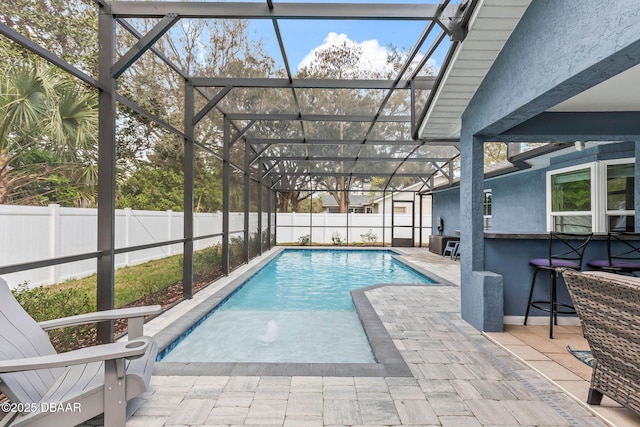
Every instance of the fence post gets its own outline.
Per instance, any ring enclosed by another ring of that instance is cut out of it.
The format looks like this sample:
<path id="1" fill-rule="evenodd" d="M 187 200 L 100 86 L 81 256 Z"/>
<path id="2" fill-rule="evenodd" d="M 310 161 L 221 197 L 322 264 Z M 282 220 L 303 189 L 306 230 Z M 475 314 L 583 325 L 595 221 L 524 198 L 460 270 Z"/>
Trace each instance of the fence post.
<path id="1" fill-rule="evenodd" d="M 198 213 L 194 212 L 193 218 L 194 232 L 194 236 L 198 236 L 200 235 L 199 230 L 199 221 L 200 221 Z M 194 248 L 193 247 L 194 251 L 195 251 L 201 248 L 201 241 L 199 240 L 194 240 L 193 244 Z M 215 214 L 216 213 L 211 213 L 212 218 Z M 205 217 L 206 219 L 206 214 Z"/>
<path id="2" fill-rule="evenodd" d="M 50 234 L 50 258 L 55 258 L 60 256 L 60 216 L 60 204 L 49 204 L 49 218 L 50 228 L 49 226 Z M 55 265 L 50 267 L 50 279 L 52 284 L 59 283 L 60 273 L 60 265 Z"/>
<path id="3" fill-rule="evenodd" d="M 168 220 L 167 229 L 167 241 L 173 240 L 172 239 L 172 223 L 173 211 L 171 210 L 167 210 L 167 222 Z M 172 246 L 174 245 L 169 245 L 168 250 L 168 254 L 170 257 L 173 253 L 172 252 Z"/>
<path id="4" fill-rule="evenodd" d="M 323 214 L 323 218 L 322 237 L 322 244 L 326 244 L 327 242 L 326 228 L 327 226 L 327 211 L 324 211 Z"/>
<path id="5" fill-rule="evenodd" d="M 222 233 L 222 229 L 223 229 L 222 225 L 223 219 L 221 210 L 216 212 L 217 216 L 216 223 L 217 224 L 216 228 L 216 232 L 218 233 Z M 218 240 L 217 244 L 222 244 L 222 237 L 217 237 Z M 217 229 L 218 225 L 219 227 L 219 232 Z"/>
<path id="6" fill-rule="evenodd" d="M 132 208 L 124 208 L 125 219 L 124 230 L 124 247 L 130 247 L 131 244 L 130 239 L 131 234 L 131 230 Z M 129 267 L 130 263 L 130 256 L 131 252 L 125 252 L 125 256 L 124 265 Z"/>

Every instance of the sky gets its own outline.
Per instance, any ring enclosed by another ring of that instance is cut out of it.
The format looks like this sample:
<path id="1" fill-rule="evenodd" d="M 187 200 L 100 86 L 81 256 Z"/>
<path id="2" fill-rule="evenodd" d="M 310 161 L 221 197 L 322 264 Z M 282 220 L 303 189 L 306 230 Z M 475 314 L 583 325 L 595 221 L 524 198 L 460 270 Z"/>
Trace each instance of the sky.
<path id="1" fill-rule="evenodd" d="M 373 66 L 384 66 L 389 44 L 408 51 L 412 48 L 426 27 L 429 22 L 409 21 L 340 20 L 277 20 L 291 69 L 294 74 L 301 65 L 307 62 L 312 51 L 336 43 L 340 44 L 344 41 L 356 43 L 362 47 L 363 51 Z M 280 50 L 275 35 L 272 22 L 268 20 L 255 20 L 250 23 L 255 36 L 263 39 L 268 54 L 277 59 L 281 58 Z M 397 2 L 390 0 L 349 0 L 350 3 L 417 3 L 424 4 L 425 0 L 404 0 Z M 442 63 L 449 43 L 443 42 L 441 47 L 433 56 L 435 63 L 430 63 L 438 68 Z M 435 34 L 423 44 L 422 53 L 428 49 Z M 323 1 L 323 3 L 340 2 L 339 0 Z M 304 1 L 310 3 L 320 1 Z M 433 32 L 437 34 L 437 27 Z"/>

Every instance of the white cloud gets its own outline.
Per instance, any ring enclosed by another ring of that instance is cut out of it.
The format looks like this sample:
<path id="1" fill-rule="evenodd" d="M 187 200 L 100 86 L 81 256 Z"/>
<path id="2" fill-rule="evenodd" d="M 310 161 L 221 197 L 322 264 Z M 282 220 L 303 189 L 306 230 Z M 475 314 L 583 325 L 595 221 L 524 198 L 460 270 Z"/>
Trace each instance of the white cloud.
<path id="1" fill-rule="evenodd" d="M 324 43 L 312 49 L 302 60 L 298 65 L 297 69 L 310 65 L 313 61 L 316 53 L 329 47 L 344 44 L 348 46 L 357 46 L 362 49 L 364 61 L 360 61 L 360 69 L 366 73 L 366 71 L 374 70 L 384 74 L 392 70 L 387 61 L 387 59 L 390 53 L 387 47 L 380 45 L 377 39 L 366 40 L 359 43 L 351 39 L 344 33 L 339 34 L 331 31 L 324 40 Z M 439 67 L 434 58 L 430 58 L 427 62 L 426 67 L 433 67 L 437 74 Z M 424 56 L 420 53 L 414 58 L 413 63 L 415 64 L 421 61 Z"/>
<path id="2" fill-rule="evenodd" d="M 379 44 L 378 40 L 374 39 L 364 41 L 359 43 L 348 38 L 346 34 L 338 34 L 334 32 L 330 32 L 324 40 L 323 44 L 316 47 L 307 54 L 298 65 L 297 69 L 309 65 L 313 62 L 316 52 L 320 51 L 332 46 L 341 45 L 345 43 L 349 46 L 356 46 L 361 47 L 364 60 L 359 63 L 361 70 L 376 70 L 382 72 L 386 71 L 389 67 L 387 63 L 387 59 L 389 52 L 387 48 Z"/>

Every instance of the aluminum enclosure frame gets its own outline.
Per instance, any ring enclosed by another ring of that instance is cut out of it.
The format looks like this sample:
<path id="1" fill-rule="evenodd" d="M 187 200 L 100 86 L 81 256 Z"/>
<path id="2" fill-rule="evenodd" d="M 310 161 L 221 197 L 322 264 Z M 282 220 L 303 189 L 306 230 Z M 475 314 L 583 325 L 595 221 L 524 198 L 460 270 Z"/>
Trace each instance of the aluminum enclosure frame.
<path id="1" fill-rule="evenodd" d="M 382 123 L 405 123 L 415 130 L 416 90 L 431 90 L 438 78 L 418 76 L 420 70 L 443 40 L 448 37 L 456 42 L 462 39 L 466 33 L 464 17 L 469 16 L 476 1 L 468 0 L 452 7 L 447 0 L 437 4 L 339 4 L 275 3 L 208 2 L 120 1 L 94 0 L 99 10 L 99 78 L 95 79 L 0 22 L 0 34 L 39 56 L 99 91 L 98 180 L 98 242 L 96 252 L 5 267 L 0 268 L 0 273 L 65 263 L 78 259 L 97 258 L 97 307 L 99 311 L 114 307 L 114 259 L 116 254 L 174 243 L 182 243 L 184 247 L 183 276 L 183 297 L 190 298 L 193 294 L 193 241 L 211 236 L 194 236 L 194 153 L 196 149 L 204 150 L 223 162 L 223 202 L 222 269 L 226 275 L 229 271 L 229 235 L 235 231 L 229 229 L 229 186 L 232 169 L 244 174 L 245 194 L 244 262 L 249 262 L 248 236 L 249 190 L 251 181 L 259 184 L 258 215 L 261 253 L 263 231 L 269 235 L 267 249 L 275 243 L 277 185 L 284 175 L 305 174 L 278 169 L 279 160 L 264 156 L 257 146 L 263 144 L 349 144 L 360 146 L 355 160 L 369 158 L 360 155 L 363 145 L 416 145 L 415 150 L 424 145 L 458 145 L 458 140 L 436 141 L 419 141 L 402 139 L 381 141 L 369 138 L 375 125 Z M 116 103 L 122 104 L 182 139 L 184 143 L 184 226 L 182 239 L 124 248 L 115 249 L 115 165 Z M 313 80 L 293 79 L 278 24 L 278 19 L 346 19 L 423 21 L 429 23 L 395 80 Z M 288 77 L 284 79 L 247 79 L 188 75 L 153 45 L 182 18 L 265 19 L 272 20 Z M 154 54 L 185 80 L 184 130 L 178 129 L 117 92 L 117 81 L 146 51 Z M 250 139 L 244 136 L 257 120 L 287 120 L 299 122 L 304 134 L 306 121 L 340 121 L 369 123 L 365 138 L 353 140 L 313 139 L 305 136 L 300 140 L 285 140 Z M 302 114 L 296 91 L 302 89 L 371 89 L 388 91 L 375 114 L 328 115 Z M 291 91 L 297 112 L 293 114 L 266 114 L 226 111 L 218 104 L 235 88 L 253 88 L 284 88 Z M 195 125 L 214 109 L 224 116 L 222 152 L 218 152 L 195 138 Z M 382 113 L 392 94 L 399 91 L 410 92 L 412 114 L 388 116 Z M 116 29 L 118 25 L 139 41 L 120 58 L 116 59 Z M 403 79 L 426 39 L 437 28 L 441 31 L 415 71 Z M 147 34 L 141 34 L 126 19 L 136 17 L 156 17 L 161 19 Z M 390 192 L 387 188 L 393 177 L 416 177 L 426 184 L 433 178 L 420 173 L 402 173 L 397 167 L 393 173 L 380 173 L 373 175 L 387 177 L 383 194 Z M 239 166 L 232 162 L 230 148 L 239 139 L 244 139 L 244 164 Z M 113 323 L 107 322 L 98 325 L 98 342 L 113 342 Z M 440 170 L 456 156 L 424 158 Z M 207 99 L 207 106 L 202 111 L 195 111 L 196 93 Z M 204 91 L 205 87 L 220 87 L 221 91 L 213 98 Z M 365 175 L 354 170 L 341 173 L 346 179 Z M 385 159 L 410 163 L 421 160 L 407 157 Z M 262 220 L 262 208 L 268 214 L 266 228 Z M 256 162 L 259 166 L 258 173 L 252 175 L 251 168 Z M 326 160 L 344 161 L 339 156 Z M 267 203 L 263 203 L 263 191 L 267 194 Z M 251 121 L 244 127 L 239 121 Z"/>

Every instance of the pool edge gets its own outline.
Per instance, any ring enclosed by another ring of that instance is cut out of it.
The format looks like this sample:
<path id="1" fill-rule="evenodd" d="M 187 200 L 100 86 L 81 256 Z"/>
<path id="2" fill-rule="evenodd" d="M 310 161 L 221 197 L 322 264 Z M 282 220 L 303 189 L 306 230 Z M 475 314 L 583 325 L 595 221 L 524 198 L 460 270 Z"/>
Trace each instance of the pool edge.
<path id="1" fill-rule="evenodd" d="M 253 266 L 233 279 L 227 284 L 186 313 L 179 318 L 169 326 L 157 333 L 154 337 L 158 345 L 158 354 L 162 353 L 170 346 L 175 345 L 181 336 L 187 331 L 195 327 L 201 322 L 219 305 L 226 299 L 230 297 L 242 284 L 253 276 L 269 262 L 282 253 L 286 249 L 282 248 L 277 248 Z"/>
<path id="2" fill-rule="evenodd" d="M 400 377 L 413 377 L 411 371 L 364 292 L 384 286 L 425 286 L 412 284 L 379 284 L 352 290 L 351 293 L 355 308 L 376 359 L 378 363 L 284 363 L 214 362 L 156 362 L 153 374 L 164 376 L 238 375 L 249 376 L 255 375 L 276 376 L 325 376 Z M 209 297 L 155 336 L 160 352 L 166 351 L 167 347 L 176 345 L 180 336 L 186 331 L 195 327 L 217 306 L 232 295 L 241 285 L 287 248 L 278 248 Z M 449 286 L 453 285 L 432 272 L 410 264 L 402 259 L 402 254 L 393 250 L 386 249 L 395 254 L 394 258 L 416 271 L 433 279 L 435 283 L 426 286 Z"/>

